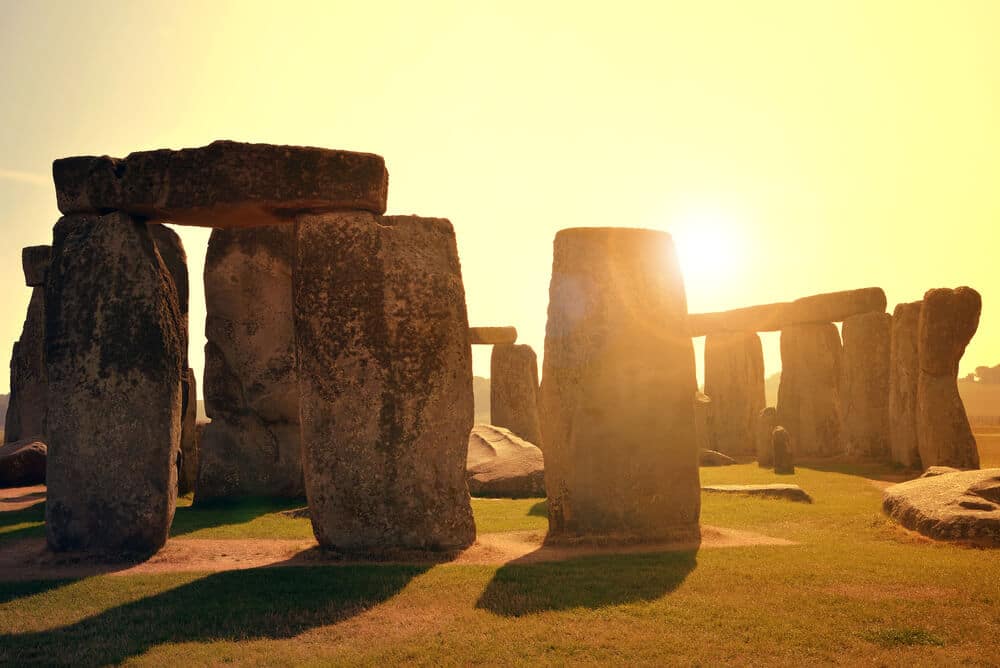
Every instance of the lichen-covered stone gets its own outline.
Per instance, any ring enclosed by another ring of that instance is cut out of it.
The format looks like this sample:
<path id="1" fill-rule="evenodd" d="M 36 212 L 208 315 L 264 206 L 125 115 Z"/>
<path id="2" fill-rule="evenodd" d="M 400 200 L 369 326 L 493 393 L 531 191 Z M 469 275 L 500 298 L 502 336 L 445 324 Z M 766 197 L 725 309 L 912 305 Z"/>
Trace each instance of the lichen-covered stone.
<path id="1" fill-rule="evenodd" d="M 888 460 L 890 456 L 890 435 L 889 406 L 890 384 L 890 357 L 892 316 L 886 313 L 873 312 L 850 317 L 844 321 L 842 329 L 843 351 L 840 386 L 842 426 L 845 452 L 850 456 Z"/>
<path id="2" fill-rule="evenodd" d="M 213 230 L 205 261 L 206 335 L 204 390 L 206 412 L 212 421 L 205 428 L 199 447 L 199 475 L 195 502 L 225 497 L 246 496 L 298 497 L 304 495 L 299 424 L 299 390 L 296 372 L 294 319 L 292 305 L 292 271 L 295 249 L 294 229 L 290 226 L 274 226 L 249 229 Z"/>
<path id="3" fill-rule="evenodd" d="M 754 432 L 757 461 L 759 466 L 769 468 L 774 467 L 774 454 L 772 444 L 772 436 L 774 429 L 778 426 L 777 419 L 777 410 L 773 407 L 767 407 L 759 412 L 755 421 Z"/>
<path id="4" fill-rule="evenodd" d="M 454 231 L 448 220 L 412 217 L 379 217 L 359 212 L 300 217 L 297 221 L 297 259 L 294 275 L 294 300 L 306 489 L 314 532 L 321 546 L 349 551 L 376 551 L 403 548 L 452 550 L 472 544 L 475 534 L 465 470 L 469 435 L 474 421 L 471 354 L 465 296 Z"/>
<path id="5" fill-rule="evenodd" d="M 538 375 L 536 354 L 529 345 L 495 345 L 492 352 L 491 361 L 490 395 L 491 421 L 494 425 L 508 429 L 521 438 L 537 446 L 541 446 L 541 430 L 538 409 Z"/>
<path id="6" fill-rule="evenodd" d="M 544 460 L 541 450 L 533 444 L 526 441 L 507 429 L 491 425 L 475 425 L 469 436 L 467 462 L 467 471 L 469 488 L 472 495 L 481 497 L 536 498 L 545 496 L 544 475 Z"/>
<path id="7" fill-rule="evenodd" d="M 46 286 L 45 356 L 48 382 L 47 431 L 48 442 L 46 524 L 48 544 L 56 551 L 85 549 L 115 554 L 153 552 L 165 543 L 175 507 L 177 487 L 176 463 L 181 429 L 181 375 L 183 359 L 181 321 L 176 290 L 146 224 L 119 212 L 101 216 L 77 215 L 63 217 L 54 228 L 53 260 Z"/>
<path id="8" fill-rule="evenodd" d="M 20 338 L 13 346 L 10 364 L 10 392 L 5 421 L 4 441 L 8 443 L 28 438 L 44 438 L 47 389 L 44 354 L 44 331 L 45 307 L 44 288 L 34 286 Z"/>
<path id="9" fill-rule="evenodd" d="M 925 294 L 918 324 L 918 346 L 919 368 L 917 399 L 917 428 L 920 457 L 923 466 L 949 466 L 962 469 L 979 469 L 979 455 L 977 445 L 957 385 L 959 364 L 967 346 L 978 328 L 982 304 L 980 294 L 967 286 L 954 289 L 934 289 Z"/>
<path id="10" fill-rule="evenodd" d="M 694 399 L 696 388 L 694 348 L 685 326 L 687 311 L 684 284 L 670 235 L 660 231 L 620 228 L 578 228 L 559 231 L 555 239 L 546 333 L 541 405 L 550 540 L 596 539 L 629 541 L 686 540 L 699 536 L 700 497 Z"/>
<path id="11" fill-rule="evenodd" d="M 922 301 L 898 304 L 893 312 L 891 333 L 889 400 L 890 444 L 892 461 L 911 469 L 921 469 L 916 413 L 919 369 L 918 344 L 918 328 Z"/>
<path id="12" fill-rule="evenodd" d="M 777 411 L 778 424 L 787 430 L 794 445 L 796 458 L 834 456 L 842 453 L 839 383 L 841 371 L 842 355 L 840 336 L 835 324 L 820 324 L 798 325 L 784 329 L 781 334 L 782 375 L 779 388 Z"/>
<path id="13" fill-rule="evenodd" d="M 734 333 L 725 332 L 709 334 L 705 339 L 705 392 L 712 400 L 714 443 L 715 449 L 728 455 L 749 455 L 755 452 L 754 434 L 753 430 L 755 419 L 766 403 L 763 355 L 761 342 L 757 333 Z"/>
<path id="14" fill-rule="evenodd" d="M 206 146 L 179 150 L 164 149 L 132 153 L 125 158 L 83 156 L 60 159 L 52 164 L 59 210 L 65 214 L 119 210 L 156 221 L 223 228 L 291 224 L 296 213 L 344 210 L 363 210 L 381 213 L 385 211 L 388 179 L 383 158 L 377 155 L 308 147 L 216 141 Z"/>

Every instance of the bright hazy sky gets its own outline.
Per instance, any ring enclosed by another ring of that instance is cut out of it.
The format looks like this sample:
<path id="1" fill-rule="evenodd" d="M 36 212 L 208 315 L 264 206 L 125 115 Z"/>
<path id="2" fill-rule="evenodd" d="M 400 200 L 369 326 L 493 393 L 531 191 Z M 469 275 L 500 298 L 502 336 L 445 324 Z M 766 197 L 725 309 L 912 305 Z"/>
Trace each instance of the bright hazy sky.
<path id="1" fill-rule="evenodd" d="M 963 373 L 1000 360 L 1000 51 L 1000 2 L 847 1 L 599 3 L 357 2 L 60 2 L 0 0 L 0 222 L 2 226 L 0 350 L 4 359 L 19 334 L 29 296 L 19 264 L 22 246 L 49 243 L 57 213 L 49 166 L 56 157 L 204 145 L 217 138 L 362 150 L 384 155 L 390 172 L 389 212 L 449 217 L 457 230 L 471 324 L 517 325 L 521 339 L 542 353 L 553 234 L 570 226 L 642 226 L 673 231 L 682 257 L 691 312 L 716 310 L 870 285 L 883 286 L 891 304 L 919 299 L 929 287 L 971 285 L 983 294 L 982 324 L 962 363 Z M 192 274 L 192 362 L 201 374 L 205 303 L 200 279 L 208 231 L 182 227 Z M 765 336 L 767 374 L 780 369 L 777 335 Z M 475 373 L 489 375 L 489 347 L 475 353 Z"/>

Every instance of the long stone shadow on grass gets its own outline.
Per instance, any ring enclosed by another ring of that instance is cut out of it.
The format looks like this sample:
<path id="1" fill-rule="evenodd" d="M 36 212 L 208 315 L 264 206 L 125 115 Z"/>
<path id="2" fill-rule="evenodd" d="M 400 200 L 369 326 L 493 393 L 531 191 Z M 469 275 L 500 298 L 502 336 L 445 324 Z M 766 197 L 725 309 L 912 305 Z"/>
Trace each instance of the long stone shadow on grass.
<path id="1" fill-rule="evenodd" d="M 156 595 L 110 609 L 71 625 L 39 632 L 0 635 L 0 665 L 53 664 L 92 665 L 118 664 L 129 657 L 140 655 L 160 644 L 173 642 L 291 638 L 311 628 L 346 620 L 391 598 L 403 589 L 412 579 L 429 570 L 429 565 L 361 565 L 357 566 L 267 568 L 220 572 Z"/>
<path id="2" fill-rule="evenodd" d="M 190 506 L 179 506 L 176 510 L 170 534 L 174 537 L 192 533 L 199 530 L 230 525 L 244 524 L 264 515 L 282 511 L 297 509 L 307 505 L 306 498 L 288 498 L 244 497 L 232 499 L 221 499 L 203 502 Z"/>
<path id="3" fill-rule="evenodd" d="M 605 555 L 531 564 L 531 555 L 509 563 L 498 570 L 478 600 L 476 607 L 504 617 L 516 617 L 545 611 L 584 608 L 596 609 L 605 606 L 656 600 L 678 588 L 697 565 L 697 549 L 688 551 Z"/>

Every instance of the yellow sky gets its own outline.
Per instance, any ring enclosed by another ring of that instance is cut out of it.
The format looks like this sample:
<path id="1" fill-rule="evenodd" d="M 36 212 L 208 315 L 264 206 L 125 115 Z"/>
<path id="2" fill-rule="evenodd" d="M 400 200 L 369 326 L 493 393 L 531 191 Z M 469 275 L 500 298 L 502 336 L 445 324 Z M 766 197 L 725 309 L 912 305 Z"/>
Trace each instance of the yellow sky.
<path id="1" fill-rule="evenodd" d="M 1000 231 L 1000 2 L 813 2 L 473 3 L 27 2 L 0 0 L 0 221 L 6 242 L 1 249 L 0 348 L 4 357 L 19 334 L 29 294 L 20 271 L 20 247 L 48 242 L 57 213 L 49 177 L 51 160 L 62 156 L 202 145 L 218 138 L 363 150 L 384 154 L 390 173 L 389 212 L 449 217 L 456 226 L 472 324 L 516 324 L 522 341 L 542 350 L 553 235 L 560 227 L 601 225 L 654 227 L 674 231 L 680 241 L 691 311 L 715 310 L 869 285 L 883 286 L 891 304 L 918 299 L 929 287 L 972 285 L 985 297 L 981 328 L 963 360 L 963 373 L 1000 362 Z M 201 372 L 204 317 L 200 274 L 208 232 L 182 229 L 192 269 L 192 362 Z M 767 373 L 780 369 L 776 335 L 765 336 Z M 489 375 L 489 350 L 476 350 L 475 372 Z"/>

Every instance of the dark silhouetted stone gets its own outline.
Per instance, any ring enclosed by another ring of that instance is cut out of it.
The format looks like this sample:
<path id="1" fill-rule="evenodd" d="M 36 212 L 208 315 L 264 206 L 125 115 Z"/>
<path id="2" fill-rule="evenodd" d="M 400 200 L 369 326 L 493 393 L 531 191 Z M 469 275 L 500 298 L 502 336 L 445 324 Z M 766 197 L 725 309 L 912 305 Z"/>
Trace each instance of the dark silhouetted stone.
<path id="1" fill-rule="evenodd" d="M 782 331 L 781 342 L 782 374 L 779 389 L 777 411 L 778 423 L 788 431 L 794 443 L 796 458 L 833 456 L 842 453 L 839 383 L 842 354 L 840 336 L 835 325 L 828 323 L 792 326 Z"/>
<path id="2" fill-rule="evenodd" d="M 164 544 L 174 512 L 177 488 L 176 466 L 181 426 L 182 329 L 176 290 L 146 224 L 119 212 L 104 216 L 66 215 L 54 227 L 53 259 L 46 285 L 45 355 L 48 381 L 47 436 L 48 441 L 46 527 L 49 546 L 56 551 L 83 549 L 119 554 L 123 552 L 151 553 Z"/>
<path id="3" fill-rule="evenodd" d="M 152 220 L 220 228 L 261 226 L 282 223 L 291 224 L 296 213 L 358 209 L 380 213 L 385 211 L 388 179 L 383 159 L 377 155 L 308 147 L 217 141 L 203 147 L 178 150 L 164 149 L 133 153 L 123 159 L 87 156 L 64 158 L 52 163 L 59 210 L 64 213 L 97 213 L 120 210 Z"/>
<path id="4" fill-rule="evenodd" d="M 510 345 L 515 343 L 517 339 L 517 331 L 515 327 L 470 327 L 469 336 L 471 345 Z"/>
<path id="5" fill-rule="evenodd" d="M 206 412 L 212 421 L 205 428 L 199 447 L 199 475 L 195 502 L 225 497 L 246 496 L 299 497 L 304 494 L 299 424 L 299 387 L 297 382 L 292 297 L 292 271 L 295 249 L 293 226 L 273 226 L 250 229 L 213 230 L 205 262 L 206 325 L 205 380 L 204 392 Z M 336 339 L 336 332 L 329 330 L 327 335 Z"/>
<path id="6" fill-rule="evenodd" d="M 845 319 L 842 329 L 843 349 L 840 390 L 841 401 L 842 433 L 846 453 L 852 456 L 888 460 L 890 456 L 890 432 L 889 409 L 890 383 L 890 359 L 892 316 L 886 313 L 870 312 Z"/>
<path id="7" fill-rule="evenodd" d="M 794 474 L 795 470 L 794 465 L 794 458 L 792 441 L 789 433 L 783 426 L 777 426 L 772 433 L 771 446 L 774 459 L 774 472 L 777 474 Z"/>
<path id="8" fill-rule="evenodd" d="M 22 264 L 26 285 L 30 287 L 44 287 L 47 274 L 51 259 L 51 246 L 46 245 L 24 247 L 22 250 Z"/>
<path id="9" fill-rule="evenodd" d="M 543 454 L 538 447 L 520 438 L 509 430 L 492 425 L 475 425 L 469 437 L 467 461 L 468 484 L 472 495 L 482 497 L 527 498 L 545 497 Z"/>
<path id="10" fill-rule="evenodd" d="M 921 469 L 916 417 L 919 368 L 918 345 L 918 328 L 922 301 L 898 304 L 894 310 L 891 332 L 889 410 L 891 456 L 893 461 L 911 469 Z"/>
<path id="11" fill-rule="evenodd" d="M 9 442 L 30 438 L 44 438 L 47 389 L 44 354 L 45 300 L 43 287 L 34 287 L 20 338 L 13 346 L 10 367 L 10 395 L 5 420 L 4 441 Z"/>
<path id="12" fill-rule="evenodd" d="M 697 389 L 693 345 L 684 325 L 687 312 L 684 285 L 671 237 L 664 232 L 622 228 L 578 228 L 559 231 L 555 239 L 546 333 L 541 408 L 548 499 L 550 540 L 596 539 L 630 541 L 687 540 L 699 537 L 700 496 L 694 398 Z"/>
<path id="13" fill-rule="evenodd" d="M 918 345 L 919 367 L 917 403 L 917 429 L 921 463 L 925 466 L 949 466 L 962 469 L 979 469 L 979 456 L 976 442 L 957 385 L 959 364 L 967 346 L 978 328 L 982 304 L 980 293 L 966 286 L 955 289 L 934 289 L 925 294 L 918 327 Z"/>
<path id="14" fill-rule="evenodd" d="M 774 467 L 774 456 L 772 444 L 772 436 L 774 429 L 778 426 L 777 419 L 777 410 L 773 407 L 766 407 L 757 414 L 754 431 L 756 454 L 759 466 L 769 468 Z"/>
<path id="15" fill-rule="evenodd" d="M 763 356 L 760 338 L 756 333 L 726 333 L 708 334 L 705 344 L 705 392 L 712 400 L 714 448 L 729 455 L 749 455 L 755 452 L 753 429 L 756 417 L 766 405 Z"/>
<path id="16" fill-rule="evenodd" d="M 473 383 L 466 302 L 454 231 L 448 220 L 412 217 L 379 217 L 361 212 L 299 217 L 297 221 L 297 257 L 293 285 L 306 488 L 314 532 L 320 545 L 348 551 L 376 551 L 400 548 L 451 550 L 468 546 L 476 537 L 465 473 L 469 434 L 473 425 Z"/>
<path id="17" fill-rule="evenodd" d="M 508 429 L 521 438 L 537 446 L 541 444 L 541 431 L 538 410 L 538 375 L 536 354 L 529 345 L 495 345 L 492 352 L 491 361 L 490 395 L 491 421 L 494 425 Z"/>
<path id="18" fill-rule="evenodd" d="M 44 484 L 46 476 L 46 466 L 47 448 L 45 443 L 31 438 L 0 445 L 0 487 L 17 487 Z"/>
<path id="19" fill-rule="evenodd" d="M 186 494 L 195 491 L 197 484 L 197 478 L 199 463 L 199 438 L 197 432 L 197 384 L 194 369 L 188 368 L 182 378 L 182 417 L 180 451 L 181 463 L 178 473 L 178 488 L 179 494 Z"/>

